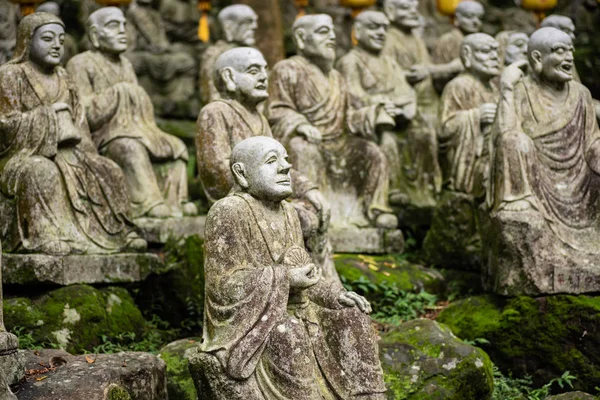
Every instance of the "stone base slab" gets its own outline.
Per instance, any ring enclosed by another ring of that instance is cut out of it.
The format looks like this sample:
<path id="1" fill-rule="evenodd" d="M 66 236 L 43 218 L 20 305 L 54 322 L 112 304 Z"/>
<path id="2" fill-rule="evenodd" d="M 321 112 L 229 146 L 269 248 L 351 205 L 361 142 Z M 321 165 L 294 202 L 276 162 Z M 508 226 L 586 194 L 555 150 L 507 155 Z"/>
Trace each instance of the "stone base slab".
<path id="1" fill-rule="evenodd" d="M 396 229 L 364 228 L 347 227 L 343 228 L 330 228 L 329 232 L 329 236 L 334 252 L 339 253 L 383 254 L 390 253 L 402 253 L 404 248 L 404 238 L 401 230 Z"/>
<path id="2" fill-rule="evenodd" d="M 4 265 L 3 270 L 3 278 L 4 284 L 55 284 L 60 285 L 132 282 L 144 280 L 150 273 L 163 269 L 164 265 L 157 255 L 149 253 L 124 253 L 111 255 L 78 255 L 56 256 L 41 254 L 3 254 Z"/>
<path id="3" fill-rule="evenodd" d="M 486 213 L 480 213 L 482 222 L 484 257 L 483 281 L 485 289 L 507 296 L 553 294 L 561 293 L 574 294 L 600 292 L 600 254 L 588 254 L 578 251 L 563 243 L 551 230 L 544 219 L 536 211 L 512 212 L 502 211 L 492 218 Z"/>
<path id="4" fill-rule="evenodd" d="M 152 218 L 139 218 L 133 221 L 140 230 L 142 237 L 150 243 L 161 244 L 165 244 L 170 237 L 179 238 L 197 235 L 203 239 L 206 219 L 206 215 L 194 216 L 176 218 L 168 218 L 164 219 Z"/>

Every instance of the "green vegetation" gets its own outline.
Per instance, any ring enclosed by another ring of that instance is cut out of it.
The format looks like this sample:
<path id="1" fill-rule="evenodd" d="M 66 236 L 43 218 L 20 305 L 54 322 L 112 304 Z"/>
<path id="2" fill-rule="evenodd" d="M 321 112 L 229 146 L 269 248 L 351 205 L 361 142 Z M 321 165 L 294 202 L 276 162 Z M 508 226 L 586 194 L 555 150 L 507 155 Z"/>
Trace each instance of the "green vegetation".
<path id="1" fill-rule="evenodd" d="M 568 387 L 573 388 L 573 381 L 577 379 L 576 377 L 571 375 L 569 371 L 564 372 L 560 377 L 551 380 L 541 387 L 536 389 L 532 388 L 532 378 L 527 375 L 523 378 L 514 378 L 510 375 L 506 377 L 494 364 L 493 368 L 494 378 L 494 390 L 492 400 L 543 400 L 550 396 L 552 387 L 556 385 L 562 389 Z"/>

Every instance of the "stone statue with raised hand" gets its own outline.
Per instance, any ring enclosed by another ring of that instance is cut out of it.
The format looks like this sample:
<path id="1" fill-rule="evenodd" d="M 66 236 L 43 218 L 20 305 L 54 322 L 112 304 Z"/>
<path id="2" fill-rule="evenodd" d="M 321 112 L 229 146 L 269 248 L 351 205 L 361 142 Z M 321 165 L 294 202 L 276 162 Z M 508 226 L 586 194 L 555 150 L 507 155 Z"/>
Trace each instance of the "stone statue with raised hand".
<path id="1" fill-rule="evenodd" d="M 232 148 L 239 142 L 249 137 L 258 136 L 272 137 L 271 129 L 265 117 L 257 109 L 257 105 L 268 98 L 267 64 L 262 54 L 257 49 L 246 47 L 230 49 L 219 56 L 215 64 L 214 79 L 221 98 L 213 101 L 202 109 L 197 122 L 196 145 L 199 175 L 204 187 L 205 193 L 211 204 L 224 197 L 230 192 L 234 181 L 229 166 Z M 315 185 L 292 168 L 291 173 L 294 191 L 292 203 L 298 212 L 306 245 L 315 262 L 322 267 L 324 277 L 339 280 L 332 258 L 331 247 L 327 236 L 330 214 L 329 206 Z"/>
<path id="2" fill-rule="evenodd" d="M 163 218 L 197 214 L 196 206 L 188 201 L 187 168 L 188 153 L 185 145 L 181 140 L 160 130 L 155 122 L 153 105 L 146 91 L 139 85 L 132 65 L 123 54 L 127 49 L 126 20 L 121 10 L 114 7 L 106 7 L 91 13 L 88 23 L 88 33 L 93 49 L 76 56 L 68 63 L 67 68 L 74 81 L 86 107 L 85 111 L 95 144 L 101 153 L 115 161 L 123 170 L 134 217 L 147 217 Z"/>
<path id="3" fill-rule="evenodd" d="M 554 28 L 542 28 L 531 35 L 528 48 L 529 63 L 517 62 L 504 69 L 501 80 L 501 95 L 493 135 L 490 180 L 488 195 L 489 216 L 483 236 L 487 260 L 485 273 L 488 285 L 495 291 L 506 294 L 531 294 L 564 292 L 577 293 L 600 290 L 600 272 L 598 268 L 600 257 L 600 130 L 596 121 L 590 92 L 583 86 L 573 80 L 573 44 L 570 35 Z"/>
<path id="4" fill-rule="evenodd" d="M 277 63 L 273 69 L 270 79 L 267 113 L 275 137 L 281 140 L 290 151 L 290 155 L 298 170 L 319 187 L 332 206 L 332 226 L 347 226 L 393 228 L 397 227 L 397 218 L 391 211 L 388 200 L 389 184 L 389 167 L 385 155 L 374 142 L 378 117 L 383 109 L 381 105 L 369 105 L 355 110 L 349 102 L 347 85 L 341 74 L 333 68 L 335 59 L 335 34 L 331 17 L 324 14 L 299 17 L 292 27 L 298 55 Z"/>
<path id="5" fill-rule="evenodd" d="M 340 284 L 321 278 L 321 272 L 304 249 L 300 222 L 293 206 L 284 200 L 292 194 L 291 166 L 285 148 L 273 138 L 258 136 L 242 140 L 233 148 L 230 163 L 234 184 L 232 192 L 226 197 L 216 202 L 209 211 L 206 224 L 205 254 L 206 302 L 203 342 L 190 358 L 190 368 L 200 400 L 355 399 L 383 400 L 385 389 L 375 336 L 368 314 L 371 310 L 369 303 L 356 293 L 346 291 Z"/>
<path id="6" fill-rule="evenodd" d="M 500 61 L 501 71 L 506 66 L 518 61 L 524 60 L 526 61 L 528 56 L 527 52 L 529 37 L 526 33 L 515 31 L 503 31 L 498 33 L 495 38 L 498 43 L 498 56 Z"/>
<path id="7" fill-rule="evenodd" d="M 239 46 L 255 46 L 255 33 L 257 28 L 258 17 L 251 7 L 241 4 L 237 4 L 223 8 L 219 13 L 217 18 L 219 23 L 222 37 L 215 43 L 207 48 L 203 54 L 200 68 L 199 79 L 200 96 L 203 104 L 205 105 L 214 100 L 220 98 L 220 94 L 215 85 L 213 79 L 215 63 L 218 57 L 226 51 Z"/>
<path id="8" fill-rule="evenodd" d="M 381 105 L 379 118 L 380 125 L 377 140 L 380 147 L 386 156 L 390 167 L 390 204 L 406 207 L 411 206 L 432 209 L 436 203 L 436 198 L 441 186 L 441 173 L 438 167 L 435 132 L 417 112 L 417 103 L 415 91 L 405 78 L 406 72 L 395 60 L 382 52 L 386 39 L 389 22 L 384 13 L 373 11 L 364 11 L 356 17 L 354 27 L 357 46 L 337 62 L 336 68 L 345 78 L 353 108 L 359 109 L 371 105 Z"/>
<path id="9" fill-rule="evenodd" d="M 3 243 L 6 251 L 63 255 L 75 253 L 96 254 L 117 253 L 129 249 L 144 249 L 147 243 L 139 237 L 130 221 L 130 205 L 122 171 L 113 161 L 98 154 L 89 132 L 83 103 L 80 99 L 79 92 L 64 69 L 60 65 L 63 52 L 64 24 L 58 17 L 45 13 L 35 13 L 24 18 L 19 25 L 15 53 L 12 60 L 0 68 L 0 173 L 0 218 Z"/>

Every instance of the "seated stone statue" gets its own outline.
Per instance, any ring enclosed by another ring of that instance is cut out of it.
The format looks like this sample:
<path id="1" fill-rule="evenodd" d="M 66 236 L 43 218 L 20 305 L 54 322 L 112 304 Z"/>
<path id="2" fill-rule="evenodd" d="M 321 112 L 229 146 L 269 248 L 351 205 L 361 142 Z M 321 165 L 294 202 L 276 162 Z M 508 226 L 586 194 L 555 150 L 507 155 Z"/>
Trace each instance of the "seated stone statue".
<path id="1" fill-rule="evenodd" d="M 69 60 L 78 53 L 78 47 L 77 43 L 72 35 L 65 31 L 64 44 L 64 53 L 62 61 L 62 65 L 66 65 Z M 54 15 L 60 17 L 61 8 L 59 4 L 55 2 L 51 1 L 46 1 L 38 6 L 36 9 L 36 12 L 46 12 Z"/>
<path id="2" fill-rule="evenodd" d="M 16 36 L 19 14 L 18 6 L 7 0 L 0 0 L 0 66 L 11 59 L 16 42 Z"/>
<path id="3" fill-rule="evenodd" d="M 188 194 L 186 165 L 188 157 L 186 146 L 181 140 L 160 130 L 155 123 L 153 105 L 147 93 L 137 82 L 136 76 L 131 64 L 123 55 L 128 45 L 125 26 L 126 21 L 122 11 L 114 7 L 106 7 L 91 13 L 88 23 L 88 33 L 93 49 L 76 56 L 68 63 L 67 68 L 76 84 L 86 108 L 86 115 L 95 144 L 102 154 L 112 159 L 123 169 L 134 217 L 147 216 L 161 218 L 197 214 L 197 209 L 193 203 L 188 203 Z"/>
<path id="4" fill-rule="evenodd" d="M 63 52 L 64 24 L 56 16 L 45 13 L 34 13 L 24 18 L 19 25 L 14 59 L 0 68 L 0 230 L 5 251 L 33 252 L 60 255 L 72 253 L 115 253 L 130 248 L 145 248 L 146 242 L 135 233 L 128 217 L 130 206 L 122 172 L 113 161 L 98 155 L 89 133 L 83 106 L 76 89 L 65 70 L 59 66 Z"/>
<path id="5" fill-rule="evenodd" d="M 211 204 L 224 197 L 230 192 L 234 181 L 230 169 L 231 149 L 239 142 L 249 137 L 258 136 L 272 137 L 271 129 L 265 117 L 257 109 L 257 105 L 268 98 L 267 64 L 260 51 L 253 48 L 241 47 L 226 51 L 216 60 L 214 78 L 222 99 L 212 101 L 201 110 L 197 123 L 196 146 L 199 175 L 207 198 Z M 306 245 L 316 263 L 322 266 L 324 277 L 338 279 L 331 253 L 331 246 L 327 238 L 327 231 L 330 213 L 329 208 L 315 185 L 292 168 L 291 173 L 294 191 L 292 203 L 298 212 Z"/>
<path id="6" fill-rule="evenodd" d="M 190 357 L 190 368 L 200 399 L 222 400 L 331 399 L 358 399 L 383 400 L 385 389 L 374 332 L 368 316 L 371 307 L 365 299 L 330 280 L 325 280 L 304 249 L 300 224 L 295 209 L 284 200 L 292 194 L 290 167 L 284 147 L 272 138 L 259 136 L 243 140 L 233 148 L 230 162 L 235 184 L 230 195 L 218 201 L 209 211 L 206 224 L 205 255 L 206 294 L 204 336 L 198 352 Z"/>
<path id="7" fill-rule="evenodd" d="M 598 256 L 600 252 L 600 132 L 595 117 L 591 95 L 585 87 L 573 80 L 573 44 L 569 35 L 554 28 L 542 28 L 531 35 L 529 43 L 529 74 L 524 76 L 525 63 L 515 63 L 505 69 L 502 76 L 500 101 L 493 135 L 493 149 L 488 204 L 490 208 L 491 228 L 486 229 L 488 245 L 488 276 L 494 289 L 503 293 L 549 293 L 561 291 L 565 280 L 564 269 L 572 271 L 587 265 L 597 274 Z M 592 277 L 590 284 L 598 290 L 600 278 Z M 585 291 L 583 276 L 578 290 Z"/>
<path id="8" fill-rule="evenodd" d="M 129 50 L 125 55 L 130 60 L 141 83 L 150 96 L 158 114 L 164 116 L 187 117 L 195 117 L 199 109 L 194 81 L 197 74 L 197 68 L 195 56 L 189 53 L 185 46 L 169 42 L 160 12 L 152 8 L 152 0 L 136 0 L 128 7 L 127 16 L 130 27 L 127 33 L 131 36 Z"/>
<path id="9" fill-rule="evenodd" d="M 190 45 L 198 45 L 200 41 L 198 34 L 198 28 L 200 17 L 200 13 L 198 9 L 197 1 L 181 0 L 166 0 L 161 2 L 160 10 L 164 23 L 166 33 L 169 40 L 175 43 L 186 43 Z"/>
<path id="10" fill-rule="evenodd" d="M 528 35 L 522 32 L 514 31 L 503 31 L 498 33 L 495 38 L 498 43 L 498 54 L 502 70 L 504 66 L 507 66 L 515 62 L 523 60 L 527 60 L 527 51 L 529 39 Z"/>
<path id="11" fill-rule="evenodd" d="M 390 169 L 390 203 L 394 205 L 405 205 L 409 204 L 419 207 L 433 207 L 441 185 L 441 175 L 436 158 L 427 158 L 436 154 L 435 141 L 427 140 L 435 135 L 435 131 L 416 112 L 416 94 L 411 85 L 406 81 L 405 72 L 396 61 L 382 53 L 389 21 L 383 12 L 364 11 L 355 18 L 354 29 L 357 45 L 337 62 L 336 68 L 344 77 L 349 91 L 352 107 L 358 109 L 373 105 L 383 106 L 383 118 L 387 119 L 387 128 L 378 134 L 378 144 L 386 155 Z"/>
<path id="12" fill-rule="evenodd" d="M 203 54 L 200 68 L 199 79 L 200 97 L 203 104 L 207 104 L 212 101 L 218 99 L 220 95 L 213 82 L 214 66 L 217 58 L 227 50 L 240 46 L 255 46 L 255 34 L 257 27 L 258 16 L 249 6 L 241 4 L 236 4 L 222 9 L 217 16 L 222 36 L 217 42 L 207 48 Z"/>
<path id="13" fill-rule="evenodd" d="M 389 168 L 385 155 L 374 142 L 377 116 L 382 109 L 379 105 L 372 105 L 354 110 L 349 103 L 347 87 L 342 75 L 333 68 L 335 57 L 335 35 L 332 20 L 328 15 L 320 14 L 298 17 L 293 26 L 293 33 L 298 55 L 277 63 L 273 69 L 269 86 L 268 115 L 275 137 L 279 138 L 289 149 L 291 158 L 302 174 L 317 184 L 332 206 L 332 224 L 339 226 L 374 226 L 392 228 L 397 227 L 397 218 L 391 212 L 388 201 L 389 177 Z"/>

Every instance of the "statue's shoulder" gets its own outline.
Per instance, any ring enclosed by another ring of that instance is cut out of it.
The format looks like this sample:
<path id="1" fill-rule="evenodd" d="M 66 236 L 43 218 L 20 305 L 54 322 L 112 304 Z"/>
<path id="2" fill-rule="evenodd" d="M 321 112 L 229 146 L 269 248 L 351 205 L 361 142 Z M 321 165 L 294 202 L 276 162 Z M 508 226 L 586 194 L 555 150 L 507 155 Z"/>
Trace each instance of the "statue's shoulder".
<path id="1" fill-rule="evenodd" d="M 570 89 L 578 92 L 580 97 L 584 97 L 587 98 L 592 99 L 592 97 L 591 93 L 587 87 L 581 83 L 574 80 L 569 81 Z"/>
<path id="2" fill-rule="evenodd" d="M 336 69 L 342 69 L 350 67 L 355 65 L 359 63 L 360 61 L 359 55 L 355 49 L 352 49 L 340 58 L 339 59 L 336 63 Z"/>
<path id="3" fill-rule="evenodd" d="M 229 217 L 247 214 L 250 211 L 249 206 L 245 200 L 240 196 L 234 194 L 230 194 L 214 203 L 214 204 L 210 209 L 207 216 L 207 220 L 213 220 L 220 217 Z"/>
<path id="4" fill-rule="evenodd" d="M 5 77 L 20 76 L 24 75 L 24 72 L 20 65 L 21 64 L 14 64 L 8 63 L 1 66 L 0 67 L 0 76 L 4 78 Z"/>
<path id="5" fill-rule="evenodd" d="M 214 118 L 223 115 L 228 115 L 233 114 L 234 110 L 230 104 L 224 101 L 218 100 L 213 100 L 202 108 L 199 115 L 199 121 L 208 120 L 214 120 Z"/>
<path id="6" fill-rule="evenodd" d="M 73 67 L 80 68 L 84 67 L 85 68 L 93 66 L 96 64 L 93 57 L 92 52 L 89 50 L 78 54 L 72 57 L 67 64 L 67 67 L 70 71 Z"/>

